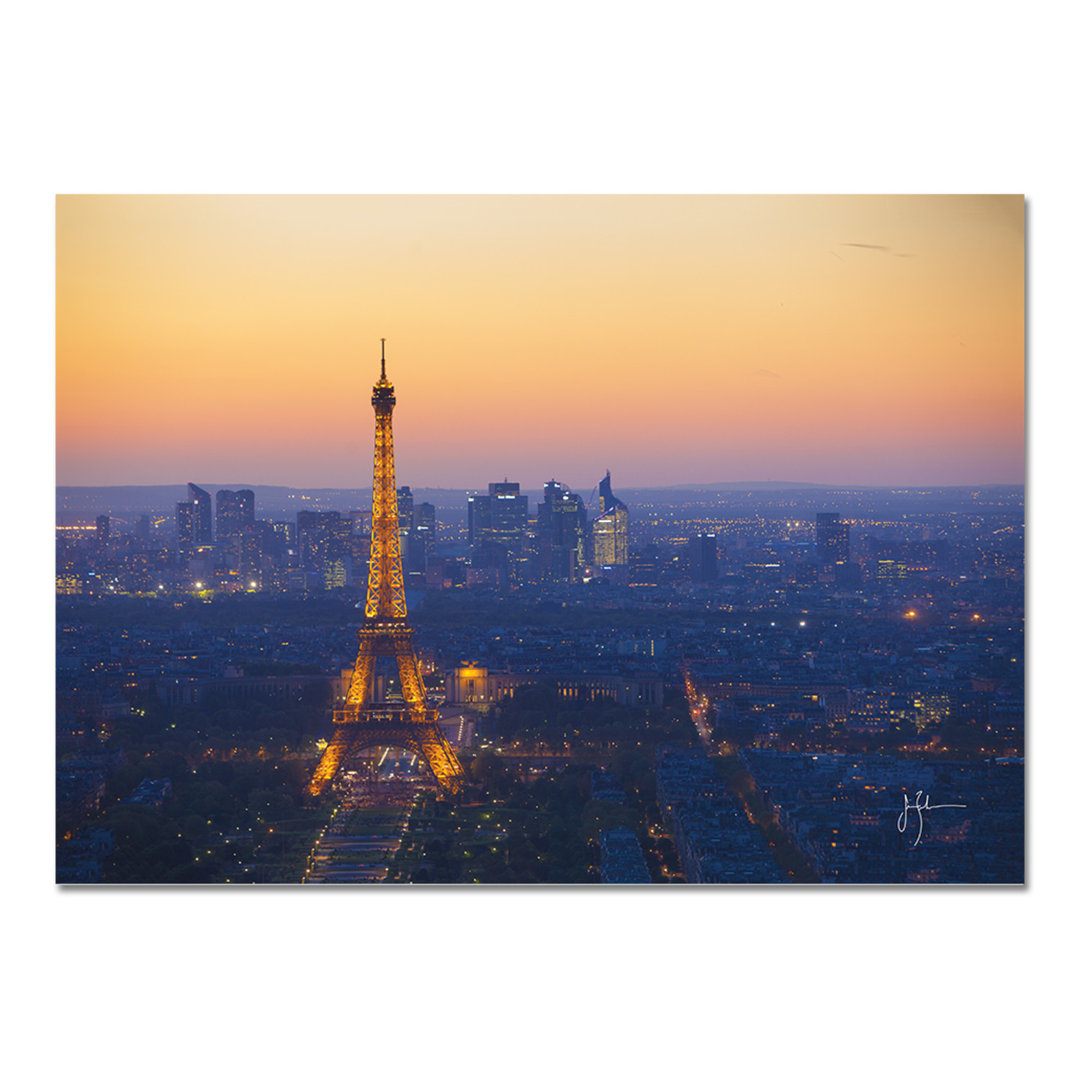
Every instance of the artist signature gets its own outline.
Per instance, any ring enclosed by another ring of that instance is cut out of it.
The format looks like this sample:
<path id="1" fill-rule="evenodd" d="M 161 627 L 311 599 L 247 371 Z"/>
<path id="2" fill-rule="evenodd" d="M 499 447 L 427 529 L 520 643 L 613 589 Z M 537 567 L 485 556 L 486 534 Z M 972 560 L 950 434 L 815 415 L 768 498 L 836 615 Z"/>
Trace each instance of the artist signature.
<path id="1" fill-rule="evenodd" d="M 897 820 L 897 828 L 900 833 L 905 833 L 909 823 L 909 813 L 914 812 L 918 819 L 918 833 L 912 847 L 917 846 L 923 836 L 923 812 L 944 808 L 966 808 L 966 804 L 930 804 L 928 795 L 924 795 L 923 791 L 919 790 L 915 795 L 914 802 L 910 802 L 906 792 L 904 796 L 904 806 Z"/>

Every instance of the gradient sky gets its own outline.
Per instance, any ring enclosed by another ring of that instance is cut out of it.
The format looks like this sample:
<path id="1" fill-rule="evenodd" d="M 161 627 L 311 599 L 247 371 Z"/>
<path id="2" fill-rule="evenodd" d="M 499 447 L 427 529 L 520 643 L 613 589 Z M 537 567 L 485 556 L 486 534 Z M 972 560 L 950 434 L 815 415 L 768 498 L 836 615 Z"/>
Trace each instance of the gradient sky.
<path id="1" fill-rule="evenodd" d="M 387 337 L 388 375 L 396 385 L 395 436 L 399 484 L 477 488 L 505 475 L 534 489 L 553 477 L 586 491 L 610 468 L 615 488 L 688 482 L 784 480 L 849 485 L 1022 483 L 1024 478 L 1024 208 L 1022 196 L 60 196 L 57 201 L 57 484 L 195 483 L 365 487 L 370 484 L 373 430 L 370 390 L 378 375 L 379 338 Z"/>

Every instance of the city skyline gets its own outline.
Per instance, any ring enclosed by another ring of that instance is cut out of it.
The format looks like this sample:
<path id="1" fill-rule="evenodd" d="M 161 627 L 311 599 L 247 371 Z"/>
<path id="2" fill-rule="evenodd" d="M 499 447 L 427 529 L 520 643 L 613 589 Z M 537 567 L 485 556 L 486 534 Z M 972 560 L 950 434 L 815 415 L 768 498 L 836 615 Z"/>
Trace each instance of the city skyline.
<path id="1" fill-rule="evenodd" d="M 620 488 L 771 480 L 849 486 L 1005 484 L 1024 482 L 1024 204 L 1021 196 L 322 196 L 59 196 L 57 203 L 57 484 L 64 485 L 161 484 L 212 474 L 242 484 L 364 488 L 370 466 L 365 390 L 378 364 L 378 338 L 387 337 L 387 369 L 401 391 L 399 478 L 416 486 L 474 489 L 506 474 L 531 489 L 554 477 L 579 488 L 611 469 Z"/>

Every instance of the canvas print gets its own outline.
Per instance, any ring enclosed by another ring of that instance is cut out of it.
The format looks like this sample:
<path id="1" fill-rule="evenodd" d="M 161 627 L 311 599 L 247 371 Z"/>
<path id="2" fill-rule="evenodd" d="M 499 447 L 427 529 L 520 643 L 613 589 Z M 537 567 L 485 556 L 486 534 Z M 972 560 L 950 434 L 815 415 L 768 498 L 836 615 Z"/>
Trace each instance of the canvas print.
<path id="1" fill-rule="evenodd" d="M 1013 885 L 1024 883 L 1025 209 L 1022 195 L 529 195 L 421 196 L 59 195 L 56 206 L 56 882 L 145 885 L 575 885 Z"/>

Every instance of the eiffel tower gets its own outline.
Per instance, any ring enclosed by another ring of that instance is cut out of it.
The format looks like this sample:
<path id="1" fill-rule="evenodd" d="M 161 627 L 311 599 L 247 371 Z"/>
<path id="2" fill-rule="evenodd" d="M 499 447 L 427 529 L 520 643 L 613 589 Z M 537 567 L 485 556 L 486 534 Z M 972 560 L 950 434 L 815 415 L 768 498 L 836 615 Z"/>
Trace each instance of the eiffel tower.
<path id="1" fill-rule="evenodd" d="M 456 755 L 437 724 L 438 711 L 427 707 L 426 693 L 412 640 L 412 628 L 408 625 L 402 568 L 393 447 L 392 414 L 396 399 L 385 369 L 385 339 L 382 339 L 381 376 L 373 388 L 372 402 L 375 413 L 374 474 L 369 572 L 364 621 L 358 631 L 359 649 L 344 708 L 334 712 L 334 733 L 316 768 L 309 787 L 310 795 L 317 798 L 343 769 L 360 758 L 361 752 L 374 746 L 391 746 L 409 750 L 424 760 L 442 791 L 455 794 L 461 789 L 465 775 Z M 396 656 L 403 703 L 375 702 L 373 693 L 376 662 L 379 656 Z"/>

